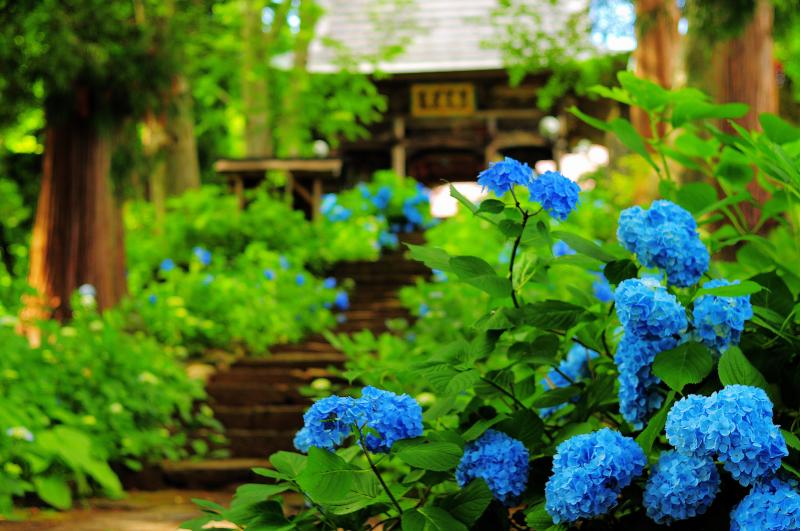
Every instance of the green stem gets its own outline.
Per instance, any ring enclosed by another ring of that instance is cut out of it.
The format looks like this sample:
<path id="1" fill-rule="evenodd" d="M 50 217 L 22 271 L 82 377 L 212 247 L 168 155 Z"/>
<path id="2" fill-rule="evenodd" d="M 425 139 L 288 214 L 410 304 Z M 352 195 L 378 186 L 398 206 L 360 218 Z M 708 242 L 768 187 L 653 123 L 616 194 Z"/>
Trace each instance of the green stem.
<path id="1" fill-rule="evenodd" d="M 525 406 L 515 395 L 496 383 L 491 380 L 483 376 L 479 379 L 484 382 L 490 385 L 496 389 L 500 392 L 512 399 L 517 406 L 521 408 L 525 409 Z"/>
<path id="2" fill-rule="evenodd" d="M 403 510 L 385 482 L 370 456 L 363 433 L 360 428 L 361 427 L 356 426 L 359 438 L 359 442 L 369 465 L 371 469 L 376 476 L 390 500 L 401 516 L 403 514 Z"/>

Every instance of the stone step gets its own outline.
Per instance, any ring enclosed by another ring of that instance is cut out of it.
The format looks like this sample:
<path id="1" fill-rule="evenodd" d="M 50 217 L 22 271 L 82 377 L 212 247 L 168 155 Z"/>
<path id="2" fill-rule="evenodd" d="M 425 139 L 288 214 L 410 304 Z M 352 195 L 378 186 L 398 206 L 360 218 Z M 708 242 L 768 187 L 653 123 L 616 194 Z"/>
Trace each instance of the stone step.
<path id="1" fill-rule="evenodd" d="M 378 299 L 365 297 L 357 298 L 351 297 L 350 311 L 378 311 L 389 310 L 393 311 L 398 310 L 404 310 L 405 308 L 399 300 L 395 296 Z"/>
<path id="2" fill-rule="evenodd" d="M 207 387 L 207 391 L 211 400 L 212 408 L 223 406 L 245 406 L 252 407 L 256 406 L 306 404 L 310 402 L 308 398 L 302 395 L 297 385 L 273 383 L 269 384 L 246 382 L 225 382 L 217 383 L 212 381 Z"/>
<path id="3" fill-rule="evenodd" d="M 274 352 L 270 355 L 263 357 L 255 357 L 243 358 L 234 365 L 244 367 L 284 367 L 294 369 L 317 368 L 324 368 L 330 366 L 335 366 L 339 367 L 343 366 L 345 359 L 344 355 L 336 351 L 333 346 L 326 342 L 324 351 L 320 350 L 298 350 L 298 348 L 307 349 L 306 345 L 299 347 L 294 345 L 293 350 L 289 350 Z"/>
<path id="4" fill-rule="evenodd" d="M 298 430 L 303 424 L 303 415 L 307 407 L 307 405 L 292 405 L 244 406 L 218 406 L 214 408 L 215 417 L 225 426 L 226 430 Z"/>
<path id="5" fill-rule="evenodd" d="M 233 456 L 238 457 L 257 457 L 268 456 L 278 451 L 296 451 L 293 446 L 293 439 L 297 430 L 242 430 L 235 429 L 228 430 L 226 434 L 229 440 L 229 448 Z"/>
<path id="6" fill-rule="evenodd" d="M 234 458 L 201 460 L 167 461 L 147 466 L 141 471 L 134 472 L 127 469 L 117 470 L 118 474 L 126 489 L 131 490 L 152 491 L 170 488 L 189 489 L 215 490 L 245 483 L 261 483 L 269 480 L 252 472 L 251 468 L 272 468 L 269 462 L 263 455 L 256 458 Z"/>
<path id="7" fill-rule="evenodd" d="M 408 317 L 409 313 L 405 308 L 373 310 L 355 309 L 351 309 L 345 312 L 348 320 L 355 321 L 355 320 L 381 322 L 387 319 L 402 317 Z"/>
<path id="8" fill-rule="evenodd" d="M 277 383 L 290 383 L 301 386 L 310 384 L 315 378 L 332 378 L 329 371 L 321 367 L 299 368 L 267 366 L 248 366 L 234 365 L 228 369 L 218 372 L 213 379 L 213 383 L 236 383 L 246 382 L 266 384 Z"/>

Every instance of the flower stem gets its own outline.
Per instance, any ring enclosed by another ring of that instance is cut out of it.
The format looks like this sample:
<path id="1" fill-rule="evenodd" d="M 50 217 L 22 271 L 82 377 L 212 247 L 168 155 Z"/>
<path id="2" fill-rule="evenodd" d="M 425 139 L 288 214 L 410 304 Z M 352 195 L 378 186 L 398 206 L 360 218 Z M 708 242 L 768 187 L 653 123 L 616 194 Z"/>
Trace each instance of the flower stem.
<path id="1" fill-rule="evenodd" d="M 512 399 L 515 404 L 520 408 L 525 409 L 525 405 L 515 396 L 515 394 L 507 390 L 498 384 L 491 380 L 483 376 L 479 379 L 484 382 L 488 384 L 498 390 L 498 391 Z"/>
<path id="2" fill-rule="evenodd" d="M 399 503 L 390 490 L 371 458 L 367 448 L 365 439 L 360 427 L 356 426 L 359 438 L 359 443 L 363 451 L 369 465 L 373 472 L 376 476 L 390 500 L 401 516 L 403 514 L 403 510 Z"/>

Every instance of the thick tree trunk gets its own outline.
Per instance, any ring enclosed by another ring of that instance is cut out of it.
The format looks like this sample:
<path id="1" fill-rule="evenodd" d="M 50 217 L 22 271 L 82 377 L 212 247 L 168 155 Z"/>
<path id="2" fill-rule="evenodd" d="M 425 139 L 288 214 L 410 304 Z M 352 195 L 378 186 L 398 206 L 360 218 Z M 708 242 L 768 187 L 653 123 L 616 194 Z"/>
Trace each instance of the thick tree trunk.
<path id="1" fill-rule="evenodd" d="M 126 291 L 122 229 L 120 212 L 116 205 L 109 178 L 110 162 L 110 139 L 98 129 L 89 116 L 83 115 L 50 124 L 47 130 L 42 182 L 32 237 L 29 280 L 40 296 L 29 301 L 26 316 L 32 318 L 52 316 L 62 320 L 70 316 L 70 297 L 80 285 L 89 284 L 96 288 L 98 307 L 105 310 L 117 303 Z"/>
<path id="2" fill-rule="evenodd" d="M 166 122 L 166 129 L 167 143 L 165 148 L 166 182 L 166 195 L 171 196 L 177 196 L 190 189 L 200 188 L 200 173 L 196 141 L 194 131 L 194 120 L 192 96 L 186 81 L 183 77 L 178 77 L 173 81 L 172 108 L 169 112 Z"/>
<path id="3" fill-rule="evenodd" d="M 265 38 L 262 29 L 262 10 L 261 2 L 254 0 L 244 0 L 243 7 L 243 20 L 242 35 L 244 47 L 243 58 L 242 89 L 245 119 L 245 133 L 246 155 L 251 157 L 262 156 L 267 157 L 272 155 L 273 148 L 272 129 L 269 108 L 268 80 L 265 74 L 268 69 Z"/>
<path id="4" fill-rule="evenodd" d="M 742 102 L 751 106 L 748 114 L 735 122 L 748 129 L 760 129 L 758 117 L 761 113 L 778 113 L 778 90 L 773 58 L 773 40 L 772 36 L 773 16 L 773 8 L 768 0 L 757 0 L 752 19 L 739 37 L 718 44 L 715 50 L 713 65 L 715 80 L 715 96 L 719 102 Z M 743 209 L 746 220 L 750 226 L 754 226 L 759 217 L 759 209 L 745 204 Z M 749 190 L 755 199 L 762 204 L 770 195 L 754 182 L 750 185 Z M 732 127 L 725 121 L 720 125 L 725 131 L 733 133 Z"/>
<path id="5" fill-rule="evenodd" d="M 637 47 L 634 53 L 635 66 L 637 75 L 654 82 L 666 88 L 671 88 L 673 85 L 679 48 L 678 21 L 679 15 L 677 4 L 672 0 L 638 0 L 636 4 L 637 16 Z M 651 137 L 651 128 L 647 114 L 635 106 L 631 111 L 631 121 L 639 133 L 646 137 Z"/>

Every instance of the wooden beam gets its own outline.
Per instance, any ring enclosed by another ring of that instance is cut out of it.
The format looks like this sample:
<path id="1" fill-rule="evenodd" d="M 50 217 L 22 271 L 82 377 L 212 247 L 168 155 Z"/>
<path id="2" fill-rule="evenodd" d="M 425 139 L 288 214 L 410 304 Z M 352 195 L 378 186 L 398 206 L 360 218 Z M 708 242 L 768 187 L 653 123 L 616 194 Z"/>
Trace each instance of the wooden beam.
<path id="1" fill-rule="evenodd" d="M 405 136 L 405 119 L 402 117 L 395 117 L 393 120 L 393 134 L 395 142 L 391 149 L 392 169 L 395 174 L 402 177 L 406 175 L 406 149 L 404 140 Z"/>
<path id="2" fill-rule="evenodd" d="M 316 173 L 328 174 L 332 177 L 338 177 L 341 173 L 342 163 L 341 159 L 222 159 L 215 162 L 214 170 L 220 173 L 254 173 L 275 170 L 280 171 Z"/>

